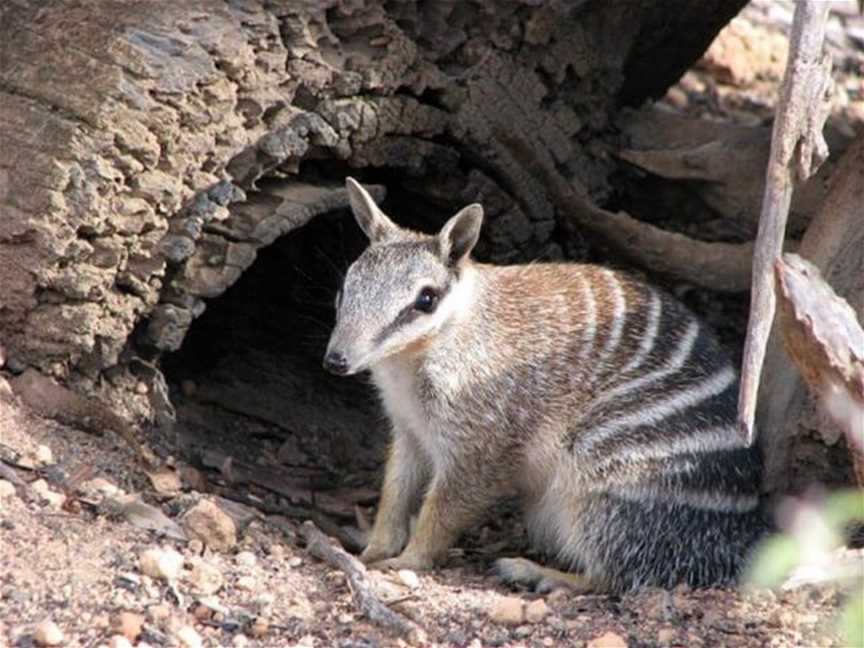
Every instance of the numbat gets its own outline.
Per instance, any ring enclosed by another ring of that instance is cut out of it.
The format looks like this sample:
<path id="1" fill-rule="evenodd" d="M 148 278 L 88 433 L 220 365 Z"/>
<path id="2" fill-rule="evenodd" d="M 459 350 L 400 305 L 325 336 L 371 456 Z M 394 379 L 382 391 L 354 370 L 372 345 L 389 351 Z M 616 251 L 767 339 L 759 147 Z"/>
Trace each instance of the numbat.
<path id="1" fill-rule="evenodd" d="M 734 582 L 745 563 L 749 549 L 767 528 L 759 510 L 760 454 L 740 441 L 734 426 L 738 376 L 711 332 L 680 304 L 661 291 L 627 275 L 597 266 L 576 264 L 484 265 L 469 259 L 481 229 L 482 207 L 471 204 L 450 219 L 436 236 L 401 229 L 386 216 L 357 182 L 347 179 L 351 208 L 371 244 L 348 270 L 337 300 L 337 320 L 323 361 L 326 369 L 342 376 L 370 370 L 394 429 L 378 513 L 362 560 L 378 568 L 426 569 L 441 561 L 462 532 L 481 521 L 501 499 L 519 496 L 532 543 L 564 572 L 520 558 L 498 560 L 496 567 L 503 579 L 542 588 L 560 584 L 597 591 L 620 592 L 644 586 L 704 586 Z M 409 518 L 419 511 L 412 532 Z"/>

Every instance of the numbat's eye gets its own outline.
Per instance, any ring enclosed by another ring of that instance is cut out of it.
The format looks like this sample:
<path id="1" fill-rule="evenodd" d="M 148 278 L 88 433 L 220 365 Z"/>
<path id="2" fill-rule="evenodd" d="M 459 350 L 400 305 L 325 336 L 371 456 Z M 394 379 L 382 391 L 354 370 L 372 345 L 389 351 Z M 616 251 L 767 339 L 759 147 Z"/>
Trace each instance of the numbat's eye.
<path id="1" fill-rule="evenodd" d="M 430 313 L 434 311 L 438 302 L 438 294 L 434 289 L 427 287 L 421 290 L 415 302 L 414 308 L 419 311 L 426 313 Z"/>

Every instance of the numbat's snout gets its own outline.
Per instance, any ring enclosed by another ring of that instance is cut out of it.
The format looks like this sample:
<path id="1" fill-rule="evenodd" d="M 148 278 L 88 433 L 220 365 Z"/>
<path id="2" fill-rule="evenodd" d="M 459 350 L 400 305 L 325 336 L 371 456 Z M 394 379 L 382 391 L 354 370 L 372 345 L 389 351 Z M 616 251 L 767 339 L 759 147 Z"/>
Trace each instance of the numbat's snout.
<path id="1" fill-rule="evenodd" d="M 671 586 L 683 582 L 695 586 L 728 583 L 738 576 L 752 543 L 767 529 L 759 512 L 760 458 L 757 449 L 744 446 L 733 427 L 738 377 L 710 331 L 679 303 L 661 291 L 627 275 L 597 266 L 576 264 L 537 264 L 501 267 L 475 263 L 469 257 L 481 230 L 482 208 L 473 204 L 454 215 L 434 237 L 400 228 L 386 216 L 357 182 L 346 180 L 352 209 L 371 245 L 349 268 L 336 301 L 337 319 L 323 365 L 338 375 L 370 370 L 392 424 L 393 435 L 377 517 L 362 559 L 377 566 L 422 569 L 441 560 L 462 531 L 479 522 L 502 497 L 520 496 L 533 542 L 568 574 L 521 559 L 499 560 L 499 572 L 507 579 L 547 586 L 554 581 L 587 588 L 620 591 L 644 585 Z M 409 534 L 409 516 L 420 511 L 415 530 Z"/>

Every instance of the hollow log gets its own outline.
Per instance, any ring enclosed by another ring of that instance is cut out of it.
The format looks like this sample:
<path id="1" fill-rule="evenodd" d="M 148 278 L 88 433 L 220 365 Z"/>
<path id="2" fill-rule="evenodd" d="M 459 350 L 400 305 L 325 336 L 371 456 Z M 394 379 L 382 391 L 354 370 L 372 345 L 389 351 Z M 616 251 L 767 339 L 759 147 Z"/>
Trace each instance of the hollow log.
<path id="1" fill-rule="evenodd" d="M 141 367 L 158 367 L 162 355 L 182 347 L 192 322 L 251 267 L 262 250 L 319 215 L 345 207 L 340 181 L 347 171 L 399 188 L 391 203 L 397 216 L 427 228 L 461 203 L 480 199 L 487 207 L 488 223 L 480 253 L 498 261 L 561 256 L 555 213 L 540 182 L 513 161 L 495 134 L 503 128 L 517 133 L 599 202 L 608 195 L 615 162 L 587 144 L 603 140 L 620 107 L 660 95 L 696 59 L 745 0 L 713 0 L 695 5 L 688 0 L 581 2 L 309 2 L 229 2 L 139 3 L 128 0 L 13 0 L 0 6 L 0 241 L 0 339 L 9 352 L 6 367 L 15 373 L 31 367 L 108 401 L 123 415 L 152 417 L 154 384 Z"/>

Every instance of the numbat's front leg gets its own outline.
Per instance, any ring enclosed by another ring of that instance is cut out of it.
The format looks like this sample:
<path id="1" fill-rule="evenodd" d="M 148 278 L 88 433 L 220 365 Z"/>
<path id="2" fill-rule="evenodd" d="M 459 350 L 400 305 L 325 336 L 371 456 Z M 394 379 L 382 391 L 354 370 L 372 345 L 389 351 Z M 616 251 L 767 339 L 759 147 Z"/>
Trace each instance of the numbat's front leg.
<path id="1" fill-rule="evenodd" d="M 369 564 L 397 556 L 404 548 L 408 540 L 411 514 L 417 509 L 423 489 L 428 482 L 430 470 L 421 457 L 414 441 L 407 434 L 396 432 L 390 448 L 378 510 L 368 543 L 360 558 L 365 563 Z"/>
<path id="2" fill-rule="evenodd" d="M 443 476 L 436 476 L 422 504 L 416 527 L 404 551 L 396 557 L 374 563 L 371 567 L 377 569 L 410 569 L 420 571 L 429 569 L 445 559 L 448 550 L 458 539 L 461 533 L 477 522 L 500 497 L 500 487 L 483 480 L 483 476 L 476 471 L 469 484 L 467 468 L 463 466 L 458 473 L 460 478 L 456 480 Z"/>

